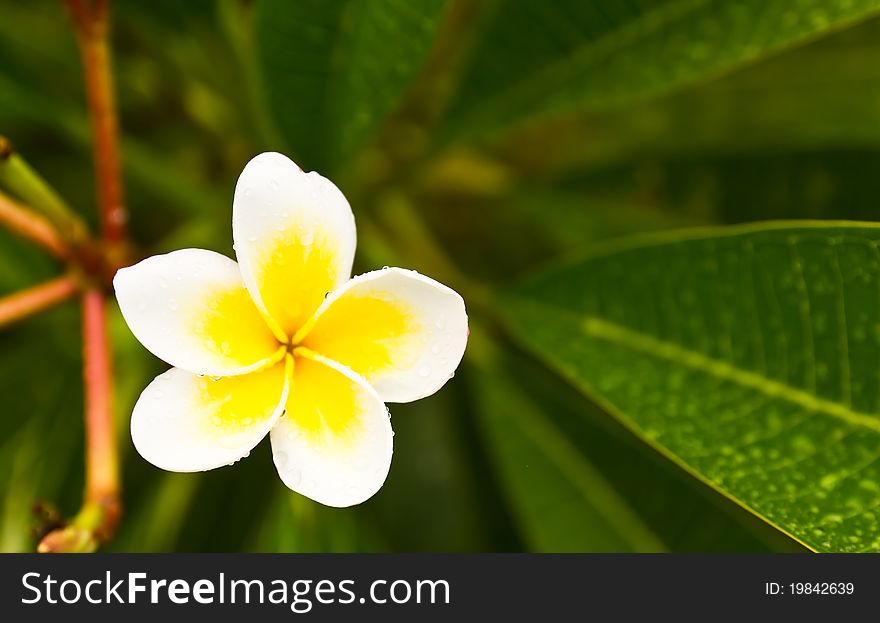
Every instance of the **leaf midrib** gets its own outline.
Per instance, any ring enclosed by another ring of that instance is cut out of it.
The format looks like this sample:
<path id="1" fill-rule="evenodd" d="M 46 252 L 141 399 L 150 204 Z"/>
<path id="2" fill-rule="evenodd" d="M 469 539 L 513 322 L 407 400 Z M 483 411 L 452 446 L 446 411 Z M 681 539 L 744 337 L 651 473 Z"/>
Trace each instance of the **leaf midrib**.
<path id="1" fill-rule="evenodd" d="M 681 0 L 647 12 L 637 18 L 605 33 L 597 38 L 584 44 L 562 59 L 549 63 L 521 80 L 513 83 L 486 100 L 479 110 L 484 114 L 519 92 L 527 92 L 531 89 L 540 89 L 545 82 L 554 80 L 558 74 L 565 75 L 573 67 L 589 67 L 602 55 L 629 43 L 634 39 L 648 35 L 669 24 L 681 19 L 709 2 L 711 0 Z"/>
<path id="2" fill-rule="evenodd" d="M 593 510 L 603 518 L 622 541 L 637 551 L 661 552 L 668 550 L 659 537 L 643 521 L 594 466 L 588 462 L 584 458 L 554 424 L 536 417 L 528 410 L 510 412 L 510 416 L 517 419 L 521 428 L 529 433 L 531 441 L 543 452 L 547 460 L 568 477 L 570 483 L 583 497 L 588 504 L 599 496 L 605 501 L 601 504 L 591 504 Z"/>
<path id="3" fill-rule="evenodd" d="M 586 336 L 619 345 L 705 373 L 721 380 L 729 381 L 760 392 L 770 397 L 783 399 L 815 412 L 835 418 L 848 424 L 880 433 L 880 419 L 869 414 L 856 411 L 842 404 L 818 397 L 784 383 L 741 368 L 729 363 L 595 316 L 578 316 L 580 328 Z"/>

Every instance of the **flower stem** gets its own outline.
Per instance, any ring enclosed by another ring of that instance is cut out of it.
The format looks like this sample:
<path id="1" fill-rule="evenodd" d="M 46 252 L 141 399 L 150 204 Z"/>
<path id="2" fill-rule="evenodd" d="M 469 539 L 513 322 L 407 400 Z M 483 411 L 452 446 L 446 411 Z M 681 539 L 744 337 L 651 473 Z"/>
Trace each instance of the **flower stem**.
<path id="1" fill-rule="evenodd" d="M 99 289 L 87 289 L 82 298 L 82 313 L 84 348 L 85 415 L 86 447 L 85 491 L 83 506 L 69 525 L 49 533 L 43 538 L 38 547 L 38 552 L 76 552 L 93 551 L 112 536 L 118 521 L 121 509 L 119 495 L 119 473 L 112 405 L 112 366 L 107 328 L 106 298 Z"/>
<path id="2" fill-rule="evenodd" d="M 19 292 L 0 299 L 0 328 L 57 304 L 71 297 L 78 290 L 78 283 L 70 276 L 62 276 L 39 285 Z"/>
<path id="3" fill-rule="evenodd" d="M 84 357 L 86 448 L 87 461 L 86 468 L 86 505 L 92 504 L 102 507 L 107 513 L 103 519 L 107 535 L 111 534 L 119 513 L 118 486 L 118 464 L 115 440 L 112 400 L 113 395 L 112 364 L 108 335 L 106 298 L 101 290 L 89 289 L 83 295 L 83 315 Z"/>
<path id="4" fill-rule="evenodd" d="M 95 172 L 100 210 L 102 235 L 111 254 L 121 254 L 126 240 L 125 227 L 127 216 L 123 198 L 123 186 L 120 167 L 117 118 L 108 38 L 109 26 L 108 0 L 65 0 L 72 17 L 80 50 L 85 78 L 88 106 L 93 135 Z"/>
<path id="5" fill-rule="evenodd" d="M 93 551 L 113 535 L 120 516 L 119 469 L 113 418 L 113 385 L 112 364 L 107 322 L 107 296 L 98 285 L 90 284 L 82 296 L 84 382 L 85 386 L 85 490 L 82 508 L 69 524 L 46 535 L 37 547 L 39 552 L 78 552 Z M 88 106 L 93 135 L 95 172 L 99 204 L 105 267 L 110 278 L 117 268 L 125 264 L 127 240 L 125 230 L 126 212 L 124 207 L 117 132 L 118 127 L 110 66 L 108 0 L 64 0 L 74 24 L 84 69 Z"/>
<path id="6" fill-rule="evenodd" d="M 43 217 L 30 211 L 7 196 L 0 192 L 0 222 L 15 234 L 41 246 L 60 259 L 69 259 L 71 254 L 67 245 L 54 227 Z"/>

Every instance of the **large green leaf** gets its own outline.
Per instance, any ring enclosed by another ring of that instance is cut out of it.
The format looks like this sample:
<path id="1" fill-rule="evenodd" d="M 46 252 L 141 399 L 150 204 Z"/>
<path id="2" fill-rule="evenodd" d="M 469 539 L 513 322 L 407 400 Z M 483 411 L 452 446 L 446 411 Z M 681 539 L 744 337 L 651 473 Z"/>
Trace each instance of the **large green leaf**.
<path id="1" fill-rule="evenodd" d="M 579 551 L 588 548 L 610 550 L 622 540 L 627 548 L 642 551 L 656 549 L 658 544 L 671 551 L 802 551 L 802 547 L 660 456 L 653 449 L 541 364 L 526 354 L 507 349 L 488 365 L 480 362 L 478 336 L 475 331 L 469 345 L 469 363 L 480 368 L 465 379 L 474 384 L 475 419 L 480 423 L 492 466 L 512 516 L 517 520 L 524 542 L 539 550 Z"/>
<path id="2" fill-rule="evenodd" d="M 534 551 L 663 551 L 665 547 L 660 540 L 581 452 L 573 441 L 562 434 L 537 406 L 509 379 L 495 371 L 496 366 L 485 365 L 477 377 L 480 422 L 486 436 L 507 497 L 528 545 Z"/>
<path id="3" fill-rule="evenodd" d="M 335 166 L 349 157 L 370 136 L 393 109 L 425 61 L 445 6 L 445 0 L 424 0 L 415 4 L 406 0 L 346 0 L 331 2 L 316 0 L 261 0 L 257 21 L 257 39 L 269 104 L 293 152 L 306 167 L 326 168 Z"/>
<path id="4" fill-rule="evenodd" d="M 811 548 L 824 551 L 880 550 L 880 397 L 880 227 L 858 224 L 804 224 L 786 226 L 765 225 L 656 236 L 608 247 L 571 266 L 551 272 L 509 295 L 503 307 L 514 330 L 532 350 L 674 461 Z"/>
<path id="5" fill-rule="evenodd" d="M 872 14 L 880 8 L 878 0 L 739 0 L 642 0 L 624 3 L 617 0 L 550 0 L 543 2 L 502 1 L 489 19 L 450 115 L 462 131 L 491 130 L 505 124 L 537 115 L 616 106 L 702 78 L 713 77 L 726 70 Z"/>

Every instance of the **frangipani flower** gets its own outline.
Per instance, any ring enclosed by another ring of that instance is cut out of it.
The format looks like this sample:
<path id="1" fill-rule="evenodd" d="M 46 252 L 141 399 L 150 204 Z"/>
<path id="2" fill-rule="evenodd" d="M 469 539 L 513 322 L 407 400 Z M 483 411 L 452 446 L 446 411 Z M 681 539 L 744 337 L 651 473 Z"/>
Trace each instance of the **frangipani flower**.
<path id="1" fill-rule="evenodd" d="M 121 311 L 132 332 L 149 351 L 173 366 L 145 388 L 134 409 L 130 428 L 135 447 L 146 460 L 163 469 L 180 472 L 209 470 L 244 458 L 269 432 L 276 469 L 287 487 L 323 504 L 344 507 L 369 499 L 382 485 L 390 468 L 393 434 L 385 402 L 408 402 L 433 394 L 450 378 L 464 354 L 468 331 L 464 301 L 454 290 L 411 270 L 386 268 L 350 278 L 356 242 L 355 222 L 348 202 L 335 185 L 315 172 L 305 173 L 281 153 L 264 153 L 249 161 L 236 184 L 233 207 L 233 237 L 238 263 L 211 250 L 187 249 L 149 258 L 118 272 L 113 282 Z"/>

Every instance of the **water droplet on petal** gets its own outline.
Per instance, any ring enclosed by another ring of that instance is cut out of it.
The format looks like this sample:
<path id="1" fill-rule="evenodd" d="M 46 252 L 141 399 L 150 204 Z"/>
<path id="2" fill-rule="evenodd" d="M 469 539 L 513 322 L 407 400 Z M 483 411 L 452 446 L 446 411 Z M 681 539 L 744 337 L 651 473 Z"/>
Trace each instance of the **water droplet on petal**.
<path id="1" fill-rule="evenodd" d="M 423 378 L 427 377 L 431 374 L 431 370 L 429 366 L 425 365 L 422 365 L 418 370 L 418 375 Z"/>
<path id="2" fill-rule="evenodd" d="M 273 453 L 273 460 L 277 468 L 280 469 L 284 467 L 287 463 L 288 457 L 286 453 L 282 451 L 277 451 Z"/>
<path id="3" fill-rule="evenodd" d="M 301 483 L 302 479 L 302 473 L 300 469 L 296 467 L 292 467 L 284 473 L 284 482 L 290 487 L 296 487 Z"/>

